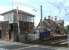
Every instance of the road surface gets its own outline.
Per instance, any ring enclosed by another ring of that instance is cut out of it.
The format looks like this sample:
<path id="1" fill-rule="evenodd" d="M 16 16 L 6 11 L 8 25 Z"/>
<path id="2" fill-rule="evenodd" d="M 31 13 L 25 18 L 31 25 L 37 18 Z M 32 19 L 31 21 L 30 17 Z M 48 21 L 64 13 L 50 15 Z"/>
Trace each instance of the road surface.
<path id="1" fill-rule="evenodd" d="M 31 47 L 33 48 L 29 48 L 21 49 L 22 50 L 56 50 L 54 49 L 47 48 L 35 47 Z"/>
<path id="2" fill-rule="evenodd" d="M 69 48 L 59 47 L 46 46 L 38 45 L 25 44 L 24 43 L 12 42 L 0 41 L 0 50 L 69 50 Z"/>

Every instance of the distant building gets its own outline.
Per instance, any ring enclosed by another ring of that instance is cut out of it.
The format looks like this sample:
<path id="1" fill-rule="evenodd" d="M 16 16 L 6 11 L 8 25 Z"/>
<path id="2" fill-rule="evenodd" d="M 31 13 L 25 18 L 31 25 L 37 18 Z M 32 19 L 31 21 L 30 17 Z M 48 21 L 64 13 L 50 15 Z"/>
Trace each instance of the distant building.
<path id="1" fill-rule="evenodd" d="M 44 33 L 43 37 L 44 36 L 47 35 L 47 37 L 51 37 L 52 35 L 52 37 L 57 36 L 64 36 L 64 20 L 60 20 L 52 21 L 54 20 L 47 18 L 49 19 L 43 19 L 45 20 L 41 21 L 40 22 L 37 27 L 37 28 L 39 31 L 39 33 Z M 46 33 L 45 34 L 45 32 L 46 32 Z"/>
<path id="2" fill-rule="evenodd" d="M 5 24 L 6 22 L 2 22 L 0 23 L 0 26 L 1 24 L 6 27 L 5 28 L 2 27 L 2 30 L 4 29 L 5 30 L 4 33 L 1 33 L 5 35 L 5 34 L 8 34 L 9 37 L 9 40 L 16 41 L 18 38 L 19 37 L 19 39 L 25 39 L 24 37 L 21 37 L 21 36 L 24 36 L 24 33 L 29 33 L 32 32 L 33 28 L 34 28 L 34 22 L 33 23 L 34 15 L 31 14 L 21 10 L 14 9 L 1 14 L 2 16 L 4 16 L 4 20 L 7 21 L 7 26 L 5 26 Z M 20 30 L 20 35 L 18 35 L 18 22 L 19 22 L 19 30 Z M 3 36 L 3 39 L 5 39 L 6 36 Z M 8 30 L 6 31 L 6 30 Z M 3 24 L 2 23 L 3 23 Z M 2 31 L 3 32 L 3 31 Z"/>
<path id="3" fill-rule="evenodd" d="M 63 35 L 64 31 L 64 20 L 60 20 L 56 21 L 56 22 L 58 26 L 58 28 L 61 34 L 62 33 Z"/>

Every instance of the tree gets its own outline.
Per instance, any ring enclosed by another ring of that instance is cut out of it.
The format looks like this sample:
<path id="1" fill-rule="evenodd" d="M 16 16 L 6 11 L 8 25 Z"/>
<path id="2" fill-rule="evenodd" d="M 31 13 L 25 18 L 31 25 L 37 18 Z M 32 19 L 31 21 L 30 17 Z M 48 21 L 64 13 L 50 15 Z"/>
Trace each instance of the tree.
<path id="1" fill-rule="evenodd" d="M 69 33 L 69 25 L 67 25 L 66 27 L 65 25 L 64 31 L 65 33 Z"/>

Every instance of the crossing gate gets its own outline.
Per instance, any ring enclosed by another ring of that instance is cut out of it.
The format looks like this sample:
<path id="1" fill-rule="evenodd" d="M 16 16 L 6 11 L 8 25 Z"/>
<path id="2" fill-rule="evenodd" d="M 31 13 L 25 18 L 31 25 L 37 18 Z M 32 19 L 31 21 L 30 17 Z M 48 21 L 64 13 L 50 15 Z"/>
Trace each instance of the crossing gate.
<path id="1" fill-rule="evenodd" d="M 41 40 L 42 39 L 49 37 L 48 36 L 48 32 L 40 32 L 40 36 L 39 34 Z"/>

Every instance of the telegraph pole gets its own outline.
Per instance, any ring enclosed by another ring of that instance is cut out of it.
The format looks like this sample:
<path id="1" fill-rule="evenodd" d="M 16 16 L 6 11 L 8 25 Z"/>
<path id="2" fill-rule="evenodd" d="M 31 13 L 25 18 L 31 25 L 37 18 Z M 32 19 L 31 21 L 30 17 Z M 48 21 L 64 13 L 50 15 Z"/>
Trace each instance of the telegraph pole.
<path id="1" fill-rule="evenodd" d="M 18 38 L 18 42 L 20 37 L 20 32 L 19 21 L 19 17 L 18 10 L 18 6 L 17 4 L 16 14 L 17 14 L 16 18 L 17 16 L 17 20 L 18 30 L 18 36 L 17 34 Z"/>
<path id="2" fill-rule="evenodd" d="M 42 20 L 42 15 L 43 17 L 42 10 L 42 4 L 40 7 L 41 17 L 41 22 Z"/>
<path id="3" fill-rule="evenodd" d="M 40 5 L 40 17 L 41 15 L 40 22 L 40 26 L 41 28 L 39 29 L 40 35 L 40 41 L 42 38 L 41 37 L 42 27 L 42 15 L 43 17 L 42 10 L 42 5 Z"/>
<path id="4" fill-rule="evenodd" d="M 40 9 L 41 15 L 40 13 L 41 17 L 40 21 L 41 29 L 41 33 L 42 31 L 42 20 L 43 16 L 42 11 L 42 6 L 41 4 Z"/>

